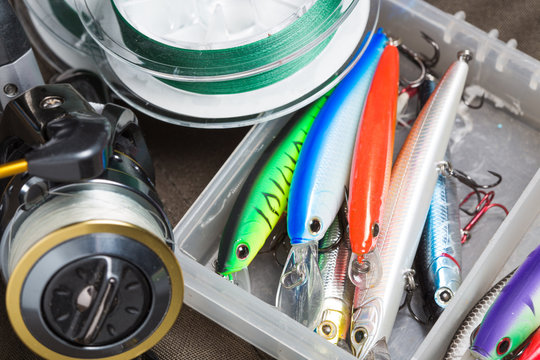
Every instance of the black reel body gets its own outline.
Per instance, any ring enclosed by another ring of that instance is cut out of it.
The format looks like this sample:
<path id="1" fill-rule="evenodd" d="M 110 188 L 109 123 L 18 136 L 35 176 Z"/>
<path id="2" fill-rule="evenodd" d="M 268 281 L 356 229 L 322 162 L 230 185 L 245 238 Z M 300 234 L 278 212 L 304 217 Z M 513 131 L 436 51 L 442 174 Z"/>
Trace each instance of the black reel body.
<path id="1" fill-rule="evenodd" d="M 7 284 L 6 303 L 9 317 L 14 329 L 28 347 L 43 357 L 53 359 L 131 359 L 146 351 L 164 336 L 176 319 L 182 303 L 183 287 L 181 272 L 173 252 L 172 230 L 154 188 L 154 173 L 150 156 L 133 112 L 117 105 L 91 105 L 69 85 L 45 85 L 33 88 L 8 103 L 0 120 L 0 165 L 23 159 L 28 163 L 26 172 L 0 180 L 0 263 L 3 277 Z"/>

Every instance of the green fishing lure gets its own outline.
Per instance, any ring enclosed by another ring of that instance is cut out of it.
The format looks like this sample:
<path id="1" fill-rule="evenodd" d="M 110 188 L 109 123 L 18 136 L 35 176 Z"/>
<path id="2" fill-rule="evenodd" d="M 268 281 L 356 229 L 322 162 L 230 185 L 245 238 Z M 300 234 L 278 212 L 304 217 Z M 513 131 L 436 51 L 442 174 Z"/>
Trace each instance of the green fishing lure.
<path id="1" fill-rule="evenodd" d="M 222 275 L 229 275 L 247 267 L 262 247 L 287 206 L 287 201 L 293 172 L 304 140 L 315 118 L 331 92 L 329 92 L 312 105 L 309 109 L 296 118 L 291 120 L 280 132 L 277 137 L 263 154 L 246 180 L 232 209 L 231 214 L 221 238 L 216 271 Z"/>

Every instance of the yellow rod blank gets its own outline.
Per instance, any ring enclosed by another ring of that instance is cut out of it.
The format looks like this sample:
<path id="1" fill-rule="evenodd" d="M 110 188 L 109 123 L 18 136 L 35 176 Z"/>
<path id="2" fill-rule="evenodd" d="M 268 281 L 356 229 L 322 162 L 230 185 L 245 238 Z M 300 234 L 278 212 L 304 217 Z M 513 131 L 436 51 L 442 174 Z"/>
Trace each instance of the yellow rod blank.
<path id="1" fill-rule="evenodd" d="M 16 175 L 25 172 L 28 168 L 28 164 L 26 160 L 25 159 L 21 159 L 15 161 L 0 165 L 0 179 Z"/>

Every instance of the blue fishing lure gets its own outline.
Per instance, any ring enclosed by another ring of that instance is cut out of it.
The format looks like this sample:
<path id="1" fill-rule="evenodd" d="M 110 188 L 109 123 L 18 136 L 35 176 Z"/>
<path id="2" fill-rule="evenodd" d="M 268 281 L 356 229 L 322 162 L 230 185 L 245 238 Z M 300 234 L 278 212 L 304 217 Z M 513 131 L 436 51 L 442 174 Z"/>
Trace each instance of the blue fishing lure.
<path id="1" fill-rule="evenodd" d="M 425 295 L 426 309 L 432 321 L 436 320 L 440 314 L 454 296 L 461 283 L 461 243 L 459 217 L 459 209 L 455 179 L 439 174 L 419 246 L 417 258 Z"/>
<path id="2" fill-rule="evenodd" d="M 372 38 L 363 55 L 351 71 L 337 86 L 316 118 L 301 150 L 291 184 L 288 207 L 288 232 L 292 245 L 301 244 L 321 239 L 336 216 L 344 198 L 345 188 L 350 176 L 351 161 L 357 130 L 371 82 L 383 51 L 388 41 L 386 36 L 380 29 Z"/>

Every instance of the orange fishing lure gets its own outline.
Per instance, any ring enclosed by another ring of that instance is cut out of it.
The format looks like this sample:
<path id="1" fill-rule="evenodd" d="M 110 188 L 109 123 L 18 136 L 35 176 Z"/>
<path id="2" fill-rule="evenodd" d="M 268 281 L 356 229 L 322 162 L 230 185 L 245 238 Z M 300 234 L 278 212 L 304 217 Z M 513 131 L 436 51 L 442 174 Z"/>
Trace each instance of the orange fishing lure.
<path id="1" fill-rule="evenodd" d="M 352 252 L 360 257 L 374 249 L 379 231 L 383 202 L 388 189 L 391 171 L 394 139 L 399 78 L 399 54 L 397 48 L 389 44 L 385 49 L 379 62 L 366 102 L 361 124 L 358 130 L 352 164 L 350 181 L 349 214 L 350 237 Z"/>

